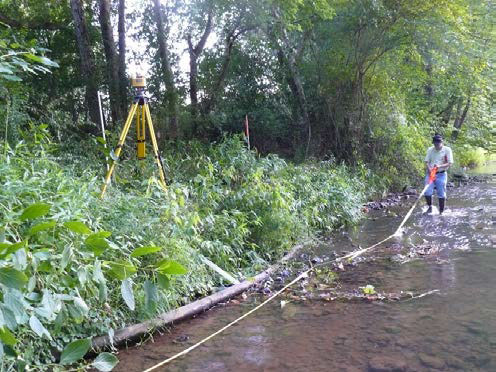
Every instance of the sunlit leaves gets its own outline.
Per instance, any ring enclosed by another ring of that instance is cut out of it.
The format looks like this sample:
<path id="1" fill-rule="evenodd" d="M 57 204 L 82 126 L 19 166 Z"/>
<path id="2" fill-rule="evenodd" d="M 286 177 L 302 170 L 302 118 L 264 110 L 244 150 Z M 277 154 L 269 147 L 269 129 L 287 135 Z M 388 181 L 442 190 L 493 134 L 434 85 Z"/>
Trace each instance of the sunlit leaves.
<path id="1" fill-rule="evenodd" d="M 85 240 L 85 244 L 88 249 L 89 249 L 97 256 L 101 255 L 105 250 L 109 248 L 109 243 L 104 239 L 111 235 L 111 233 L 106 231 L 101 231 L 103 232 L 99 232 L 89 235 Z"/>
<path id="2" fill-rule="evenodd" d="M 49 213 L 51 207 L 49 204 L 43 203 L 35 203 L 26 208 L 23 212 L 20 217 L 21 221 L 35 219 L 39 217 L 43 216 Z"/>
<path id="3" fill-rule="evenodd" d="M 18 250 L 26 246 L 26 242 L 23 241 L 12 244 L 10 243 L 0 243 L 0 259 L 3 259 L 9 255 L 9 254 L 14 253 Z"/>
<path id="4" fill-rule="evenodd" d="M 46 336 L 49 340 L 53 340 L 49 332 L 48 331 L 39 320 L 36 316 L 32 315 L 29 320 L 29 324 L 32 330 L 40 337 Z"/>
<path id="5" fill-rule="evenodd" d="M 73 232 L 84 235 L 86 234 L 90 234 L 91 230 L 83 223 L 79 221 L 66 221 L 65 223 L 64 221 L 64 226 Z"/>
<path id="6" fill-rule="evenodd" d="M 137 248 L 131 253 L 131 257 L 138 257 L 146 255 L 157 252 L 158 252 L 162 249 L 160 247 L 152 246 L 144 246 L 146 247 L 141 247 Z"/>
<path id="7" fill-rule="evenodd" d="M 43 231 L 51 229 L 55 227 L 56 225 L 56 221 L 55 221 L 51 220 L 53 221 L 43 222 L 35 225 L 30 228 L 29 233 L 31 235 L 33 235 L 41 231 Z"/>
<path id="8" fill-rule="evenodd" d="M 126 261 L 116 261 L 114 262 L 106 262 L 106 265 L 109 267 L 108 274 L 115 278 L 120 280 L 124 280 L 128 278 L 137 272 L 136 267 L 132 264 Z"/>
<path id="9" fill-rule="evenodd" d="M 170 278 L 168 275 L 159 273 L 157 275 L 157 283 L 163 290 L 167 290 L 170 289 Z"/>
<path id="10" fill-rule="evenodd" d="M 133 291 L 132 287 L 132 283 L 130 279 L 126 279 L 122 281 L 121 286 L 121 295 L 129 309 L 133 311 L 135 310 L 135 300 Z"/>
<path id="11" fill-rule="evenodd" d="M 187 273 L 188 272 L 186 268 L 185 268 L 180 264 L 174 261 L 168 260 L 162 260 L 157 263 L 156 267 L 157 271 L 158 271 L 162 274 L 182 275 Z"/>
<path id="12" fill-rule="evenodd" d="M 15 345 L 18 341 L 15 337 L 9 330 L 8 328 L 4 327 L 0 327 L 0 340 L 5 344 L 11 346 Z"/>
<path id="13" fill-rule="evenodd" d="M 145 295 L 145 307 L 147 311 L 152 313 L 155 311 L 158 298 L 158 294 L 156 285 L 150 281 L 146 280 L 143 285 L 143 287 Z"/>
<path id="14" fill-rule="evenodd" d="M 100 371 L 104 372 L 111 371 L 118 363 L 119 362 L 117 357 L 116 356 L 112 354 L 107 352 L 104 352 L 99 354 L 97 358 L 95 359 L 91 365 L 93 367 Z"/>

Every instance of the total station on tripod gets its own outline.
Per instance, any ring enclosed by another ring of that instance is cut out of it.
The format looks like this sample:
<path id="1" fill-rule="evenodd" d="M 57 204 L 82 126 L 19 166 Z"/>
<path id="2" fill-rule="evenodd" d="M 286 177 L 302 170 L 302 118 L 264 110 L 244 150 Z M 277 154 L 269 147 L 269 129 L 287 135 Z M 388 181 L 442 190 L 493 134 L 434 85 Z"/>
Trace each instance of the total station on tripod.
<path id="1" fill-rule="evenodd" d="M 112 174 L 114 170 L 130 127 L 134 118 L 136 123 L 137 143 L 137 159 L 144 159 L 146 156 L 146 128 L 148 128 L 156 163 L 159 170 L 160 183 L 163 188 L 166 188 L 166 184 L 165 173 L 161 156 L 159 152 L 148 103 L 148 98 L 145 93 L 146 85 L 146 80 L 142 75 L 138 75 L 131 79 L 131 84 L 135 91 L 135 96 L 125 123 L 120 135 L 118 143 L 115 148 L 111 166 L 107 172 L 100 196 L 103 197 L 110 182 Z"/>

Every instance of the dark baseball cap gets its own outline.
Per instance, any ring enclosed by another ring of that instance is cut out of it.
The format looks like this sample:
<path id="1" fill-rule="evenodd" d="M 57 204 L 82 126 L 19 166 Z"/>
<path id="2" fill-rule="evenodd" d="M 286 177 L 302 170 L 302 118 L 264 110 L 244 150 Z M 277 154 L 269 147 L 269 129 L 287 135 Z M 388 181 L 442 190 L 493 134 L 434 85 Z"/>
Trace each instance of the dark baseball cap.
<path id="1" fill-rule="evenodd" d="M 434 142 L 432 143 L 438 143 L 443 141 L 443 139 L 441 135 L 439 134 L 435 134 L 433 137 L 432 141 Z"/>

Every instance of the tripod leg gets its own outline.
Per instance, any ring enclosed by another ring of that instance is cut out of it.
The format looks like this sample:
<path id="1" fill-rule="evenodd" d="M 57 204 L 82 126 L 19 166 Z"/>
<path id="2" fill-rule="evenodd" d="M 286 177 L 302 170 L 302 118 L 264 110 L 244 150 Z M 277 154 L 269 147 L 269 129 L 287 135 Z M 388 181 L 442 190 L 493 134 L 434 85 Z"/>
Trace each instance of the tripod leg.
<path id="1" fill-rule="evenodd" d="M 110 182 L 111 176 L 114 170 L 116 163 L 116 161 L 120 155 L 122 147 L 128 132 L 134 116 L 136 112 L 138 104 L 136 103 L 132 105 L 124 126 L 121 132 L 119 140 L 114 153 L 115 157 L 110 168 L 107 172 L 100 196 L 102 199 Z"/>
<path id="2" fill-rule="evenodd" d="M 143 106 L 148 124 L 149 131 L 151 139 L 156 162 L 159 169 L 160 179 L 163 187 L 166 188 L 166 184 L 165 171 L 163 166 L 162 159 L 159 152 L 156 138 L 153 126 L 148 104 L 146 102 Z"/>

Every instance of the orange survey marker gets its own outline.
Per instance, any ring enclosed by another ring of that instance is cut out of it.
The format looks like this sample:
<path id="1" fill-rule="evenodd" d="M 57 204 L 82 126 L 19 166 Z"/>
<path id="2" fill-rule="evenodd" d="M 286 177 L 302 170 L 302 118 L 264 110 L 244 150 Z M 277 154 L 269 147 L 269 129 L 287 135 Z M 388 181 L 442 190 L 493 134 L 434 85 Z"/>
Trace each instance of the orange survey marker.
<path id="1" fill-rule="evenodd" d="M 438 167 L 436 166 L 434 166 L 431 170 L 429 174 L 429 178 L 428 182 L 429 184 L 435 181 L 436 177 L 436 175 Z"/>

